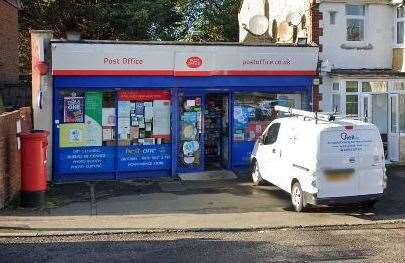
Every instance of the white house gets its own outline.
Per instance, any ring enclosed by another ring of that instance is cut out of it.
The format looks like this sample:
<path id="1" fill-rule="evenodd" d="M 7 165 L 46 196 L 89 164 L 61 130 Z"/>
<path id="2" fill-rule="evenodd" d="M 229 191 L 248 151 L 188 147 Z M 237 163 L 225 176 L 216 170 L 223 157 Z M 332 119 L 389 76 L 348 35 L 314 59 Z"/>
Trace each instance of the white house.
<path id="1" fill-rule="evenodd" d="M 305 37 L 311 42 L 318 44 L 320 49 L 319 58 L 319 109 L 325 111 L 337 111 L 344 115 L 353 115 L 371 122 L 377 125 L 385 142 L 387 161 L 400 162 L 405 162 L 405 63 L 404 57 L 405 44 L 404 33 L 405 14 L 404 1 L 400 0 L 246 0 L 242 3 L 239 19 L 241 25 L 240 42 L 247 41 L 248 33 L 243 24 L 247 25 L 250 18 L 262 12 L 269 20 L 270 28 L 267 32 L 274 32 L 274 24 L 278 27 L 277 37 L 272 40 L 279 42 L 292 42 L 293 26 L 290 22 L 292 17 L 301 17 L 301 22 L 295 25 L 297 30 L 298 37 Z M 253 6 L 258 6 L 266 10 L 259 11 Z"/>

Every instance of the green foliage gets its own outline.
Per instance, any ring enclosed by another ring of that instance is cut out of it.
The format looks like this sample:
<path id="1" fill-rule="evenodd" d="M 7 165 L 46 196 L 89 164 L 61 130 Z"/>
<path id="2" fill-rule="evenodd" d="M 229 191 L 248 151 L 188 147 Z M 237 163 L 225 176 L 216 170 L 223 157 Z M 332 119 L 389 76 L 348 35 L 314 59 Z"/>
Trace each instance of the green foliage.
<path id="1" fill-rule="evenodd" d="M 238 33 L 239 29 L 238 24 L 238 13 L 240 4 L 240 0 L 180 0 L 179 3 L 180 8 L 185 17 L 185 21 L 183 25 L 183 32 L 180 34 L 182 39 L 190 41 L 223 42 L 233 42 L 238 41 Z"/>
<path id="2" fill-rule="evenodd" d="M 240 0 L 114 0 L 23 0 L 23 9 L 20 14 L 20 63 L 22 71 L 30 72 L 30 44 L 29 29 L 46 29 L 53 30 L 55 38 L 64 38 L 67 31 L 80 31 L 83 38 L 88 39 L 117 40 L 137 40 L 148 41 L 155 40 L 170 41 L 174 40 L 193 41 L 238 41 L 238 26 L 237 17 Z"/>

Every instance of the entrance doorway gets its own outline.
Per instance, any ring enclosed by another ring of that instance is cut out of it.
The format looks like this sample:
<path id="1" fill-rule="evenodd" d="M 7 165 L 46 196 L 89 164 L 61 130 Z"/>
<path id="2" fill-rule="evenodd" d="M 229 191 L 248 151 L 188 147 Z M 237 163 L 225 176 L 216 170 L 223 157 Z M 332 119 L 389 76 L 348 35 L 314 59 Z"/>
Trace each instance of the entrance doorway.
<path id="1" fill-rule="evenodd" d="M 178 171 L 181 173 L 187 173 L 207 171 L 218 170 L 229 168 L 229 128 L 230 124 L 229 95 L 225 93 L 188 93 L 179 95 L 178 156 Z"/>
<path id="2" fill-rule="evenodd" d="M 216 170 L 226 168 L 228 163 L 228 159 L 229 119 L 228 117 L 229 113 L 229 109 L 228 96 L 225 94 L 207 94 L 205 102 L 204 123 L 204 146 L 205 170 Z"/>

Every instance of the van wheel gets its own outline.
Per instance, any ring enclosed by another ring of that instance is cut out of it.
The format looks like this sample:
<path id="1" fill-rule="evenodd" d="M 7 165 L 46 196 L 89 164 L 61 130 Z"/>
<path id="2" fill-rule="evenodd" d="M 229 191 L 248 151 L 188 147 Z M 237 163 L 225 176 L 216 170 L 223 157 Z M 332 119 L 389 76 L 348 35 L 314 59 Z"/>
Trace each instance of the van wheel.
<path id="1" fill-rule="evenodd" d="M 377 200 L 367 200 L 369 201 L 365 201 L 361 203 L 361 206 L 365 208 L 370 209 L 374 208 L 375 203 L 376 205 Z"/>
<path id="2" fill-rule="evenodd" d="M 261 185 L 263 184 L 263 180 L 260 173 L 259 167 L 257 163 L 257 161 L 255 161 L 252 166 L 251 177 L 252 175 L 253 184 L 256 185 Z"/>
<path id="3" fill-rule="evenodd" d="M 296 212 L 302 212 L 305 207 L 303 193 L 299 182 L 295 182 L 292 187 L 291 192 L 291 199 L 293 207 Z"/>

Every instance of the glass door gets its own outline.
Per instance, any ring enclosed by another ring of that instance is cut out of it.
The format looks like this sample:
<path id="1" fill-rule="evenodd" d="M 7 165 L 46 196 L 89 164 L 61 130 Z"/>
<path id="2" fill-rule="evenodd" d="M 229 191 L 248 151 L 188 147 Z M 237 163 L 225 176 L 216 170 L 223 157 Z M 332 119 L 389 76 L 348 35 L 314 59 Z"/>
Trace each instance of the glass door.
<path id="1" fill-rule="evenodd" d="M 373 113 L 372 106 L 372 95 L 370 94 L 363 94 L 361 95 L 360 110 L 360 116 L 359 116 L 364 122 L 368 122 L 372 123 L 373 118 L 372 113 Z"/>
<path id="2" fill-rule="evenodd" d="M 179 114 L 180 118 L 179 122 L 178 164 L 179 172 L 195 172 L 204 170 L 204 129 L 203 125 L 204 99 L 204 95 L 181 95 L 179 98 Z"/>
<path id="3" fill-rule="evenodd" d="M 390 94 L 389 97 L 389 112 L 388 117 L 389 115 L 388 144 L 388 160 L 395 162 L 398 162 L 400 158 L 399 157 L 400 136 L 399 129 L 399 95 L 397 94 Z"/>

